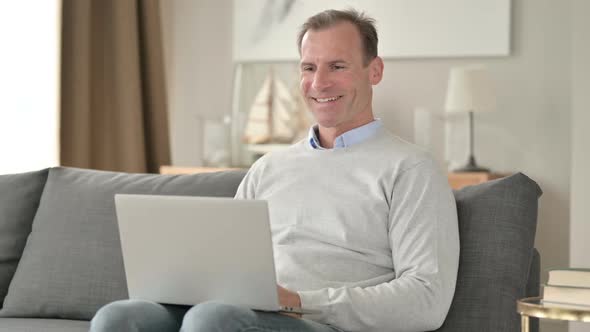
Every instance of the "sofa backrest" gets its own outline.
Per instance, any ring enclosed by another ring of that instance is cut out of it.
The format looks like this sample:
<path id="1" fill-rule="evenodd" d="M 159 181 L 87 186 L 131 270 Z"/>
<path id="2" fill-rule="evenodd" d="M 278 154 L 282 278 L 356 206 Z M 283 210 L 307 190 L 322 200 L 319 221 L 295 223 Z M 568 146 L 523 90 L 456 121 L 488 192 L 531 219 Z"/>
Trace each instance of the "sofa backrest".
<path id="1" fill-rule="evenodd" d="M 538 199 L 542 192 L 537 184 L 521 172 L 508 177 L 461 189 L 455 192 L 459 222 L 460 244 L 460 260 L 456 290 L 450 310 L 443 325 L 438 331 L 520 331 L 520 319 L 516 309 L 516 300 L 527 296 L 527 284 L 530 279 L 536 281 L 538 290 L 538 261 L 532 261 L 535 257 L 534 243 L 537 221 Z M 534 292 L 535 285 L 530 285 L 528 292 Z M 531 272 L 537 275 L 528 277 Z"/>
<path id="2" fill-rule="evenodd" d="M 0 308 L 1 308 L 10 283 L 13 277 L 27 240 L 27 238 L 31 230 L 31 226 L 38 207 L 42 191 L 47 178 L 48 168 L 40 171 L 18 174 L 0 175 Z"/>
<path id="3" fill-rule="evenodd" d="M 218 173 L 187 175 L 130 174 L 69 168 L 51 168 L 49 173 L 27 243 L 9 288 L 0 315 L 4 317 L 27 317 L 77 319 L 86 320 L 91 319 L 96 311 L 105 304 L 115 300 L 128 298 L 114 204 L 114 195 L 118 193 L 205 196 L 233 196 L 245 172 Z"/>

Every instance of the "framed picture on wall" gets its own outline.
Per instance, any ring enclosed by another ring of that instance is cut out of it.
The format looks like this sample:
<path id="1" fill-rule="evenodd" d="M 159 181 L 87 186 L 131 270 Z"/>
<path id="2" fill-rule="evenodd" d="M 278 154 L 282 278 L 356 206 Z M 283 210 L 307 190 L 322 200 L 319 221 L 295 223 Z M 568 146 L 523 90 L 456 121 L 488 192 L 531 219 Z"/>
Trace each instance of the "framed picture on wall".
<path id="1" fill-rule="evenodd" d="M 250 0 L 246 1 L 234 0 L 233 36 L 234 62 L 298 61 L 298 52 L 296 44 L 296 36 L 299 28 L 306 18 L 326 9 L 341 9 L 354 8 L 376 19 L 379 36 L 379 54 L 385 58 L 455 57 L 476 56 L 507 56 L 510 52 L 510 26 L 511 0 Z"/>

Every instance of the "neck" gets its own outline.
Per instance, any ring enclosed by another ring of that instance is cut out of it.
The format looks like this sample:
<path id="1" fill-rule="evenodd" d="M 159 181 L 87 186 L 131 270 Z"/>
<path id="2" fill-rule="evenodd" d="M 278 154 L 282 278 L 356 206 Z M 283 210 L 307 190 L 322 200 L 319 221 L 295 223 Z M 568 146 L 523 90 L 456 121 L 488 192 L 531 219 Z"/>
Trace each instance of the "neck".
<path id="1" fill-rule="evenodd" d="M 334 148 L 334 142 L 337 137 L 348 131 L 362 126 L 374 121 L 372 114 L 371 117 L 364 120 L 348 126 L 328 127 L 323 127 L 318 123 L 319 135 L 319 140 L 322 147 L 330 149 Z"/>

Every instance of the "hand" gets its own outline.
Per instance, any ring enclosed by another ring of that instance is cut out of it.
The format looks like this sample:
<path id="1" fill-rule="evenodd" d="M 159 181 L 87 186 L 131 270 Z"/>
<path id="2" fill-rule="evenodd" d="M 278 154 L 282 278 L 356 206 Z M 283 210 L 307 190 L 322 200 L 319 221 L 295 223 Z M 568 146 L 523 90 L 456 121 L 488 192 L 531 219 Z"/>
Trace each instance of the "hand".
<path id="1" fill-rule="evenodd" d="M 277 286 L 278 294 L 279 298 L 279 302 L 281 306 L 288 307 L 301 308 L 301 300 L 298 293 L 289 290 L 278 285 Z M 287 313 L 281 312 L 281 314 L 296 318 L 301 318 L 301 314 Z"/>

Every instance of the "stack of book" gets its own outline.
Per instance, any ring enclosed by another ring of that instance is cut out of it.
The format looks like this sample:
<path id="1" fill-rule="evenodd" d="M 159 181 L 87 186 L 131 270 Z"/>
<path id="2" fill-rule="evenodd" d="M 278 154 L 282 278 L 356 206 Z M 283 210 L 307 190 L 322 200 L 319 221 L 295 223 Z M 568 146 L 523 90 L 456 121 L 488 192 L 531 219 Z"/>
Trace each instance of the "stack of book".
<path id="1" fill-rule="evenodd" d="M 590 310 L 590 269 L 559 269 L 559 270 L 550 270 L 547 285 L 544 286 L 543 299 L 543 303 L 549 305 L 575 307 L 584 310 Z"/>

